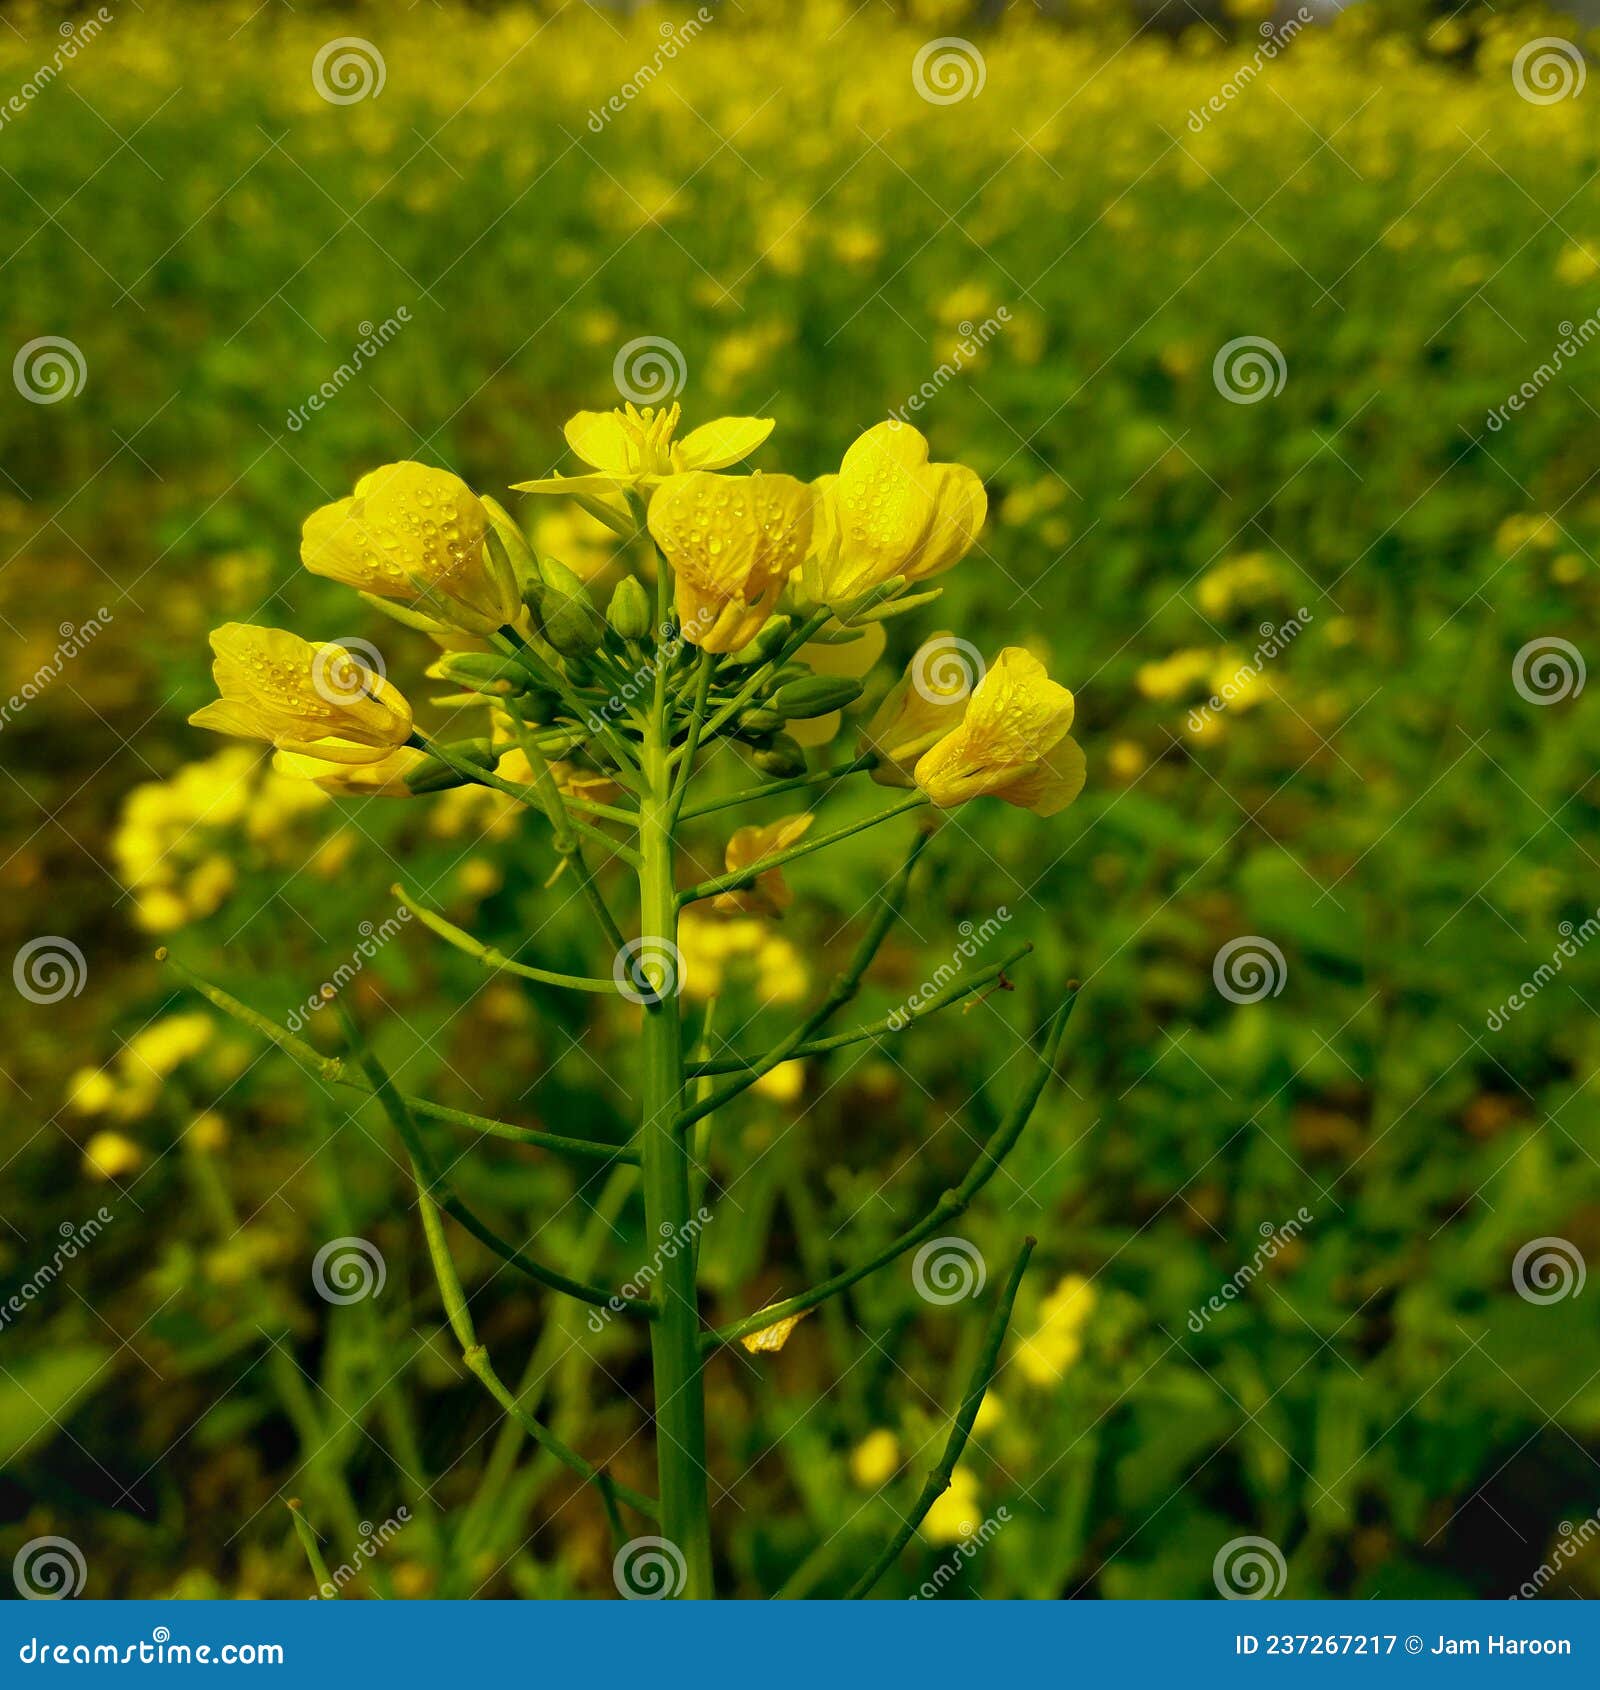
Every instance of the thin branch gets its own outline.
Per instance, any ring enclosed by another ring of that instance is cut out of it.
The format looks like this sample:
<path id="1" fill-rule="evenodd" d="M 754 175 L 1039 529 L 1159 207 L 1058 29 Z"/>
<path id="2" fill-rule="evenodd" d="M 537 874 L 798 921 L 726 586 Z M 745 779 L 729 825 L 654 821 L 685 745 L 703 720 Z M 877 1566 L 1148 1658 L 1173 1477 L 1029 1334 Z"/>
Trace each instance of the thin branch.
<path id="1" fill-rule="evenodd" d="M 819 785 L 827 785 L 852 774 L 870 769 L 877 761 L 877 753 L 867 753 L 850 761 L 821 771 L 763 784 L 710 800 L 683 811 L 680 820 L 689 821 L 726 808 L 734 807 L 760 799 Z"/>
<path id="2" fill-rule="evenodd" d="M 910 1512 L 875 1561 L 848 1593 L 850 1599 L 864 1598 L 891 1567 L 927 1515 L 936 1500 L 948 1488 L 994 1374 L 1020 1284 L 1037 1240 L 1029 1235 L 1019 1250 L 988 1326 L 977 1361 L 956 1414 L 942 1456 L 924 1484 Z"/>
<path id="3" fill-rule="evenodd" d="M 371 1096 L 377 1095 L 369 1083 L 350 1072 L 346 1063 L 325 1055 L 219 987 L 197 975 L 174 959 L 163 946 L 156 954 L 156 960 L 167 965 L 192 988 L 225 1013 L 269 1039 L 315 1078 Z M 523 1127 L 442 1105 L 408 1094 L 400 1094 L 407 1108 L 416 1114 L 513 1142 L 608 1163 L 638 1163 L 637 1150 Z"/>
<path id="4" fill-rule="evenodd" d="M 668 803 L 668 824 L 675 826 L 679 819 L 692 775 L 694 760 L 700 744 L 713 672 L 717 663 L 716 654 L 701 650 L 687 735 L 679 754 L 681 761 L 677 770 Z"/>
<path id="5" fill-rule="evenodd" d="M 484 943 L 435 912 L 428 909 L 397 883 L 390 889 L 400 904 L 432 932 L 456 949 L 474 958 L 487 967 L 537 982 L 586 993 L 615 994 L 618 989 L 614 980 L 570 975 L 523 963 L 507 956 L 497 948 Z"/>
<path id="6" fill-rule="evenodd" d="M 845 1270 L 809 1290 L 707 1334 L 701 1342 L 707 1351 L 729 1343 L 792 1315 L 801 1314 L 845 1290 L 935 1234 L 965 1210 L 993 1176 L 1020 1136 L 1052 1071 L 1063 1034 L 1078 996 L 1078 983 L 1072 982 L 1048 1029 L 1034 1071 L 1018 1098 L 985 1144 L 959 1186 L 944 1193 L 929 1214 L 861 1264 Z"/>
<path id="7" fill-rule="evenodd" d="M 761 874 L 804 856 L 826 848 L 843 840 L 929 803 L 927 795 L 918 791 L 869 816 L 822 835 L 804 839 L 797 844 L 769 855 L 742 868 L 700 883 L 679 893 L 678 900 L 680 907 L 724 892 L 752 886 Z"/>

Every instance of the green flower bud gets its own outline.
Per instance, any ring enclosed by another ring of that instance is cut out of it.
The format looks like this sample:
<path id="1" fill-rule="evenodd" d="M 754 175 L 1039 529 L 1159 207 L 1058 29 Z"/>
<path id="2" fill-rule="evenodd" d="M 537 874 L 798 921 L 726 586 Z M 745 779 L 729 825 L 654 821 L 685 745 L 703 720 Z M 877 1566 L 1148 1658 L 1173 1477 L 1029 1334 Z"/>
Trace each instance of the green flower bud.
<path id="1" fill-rule="evenodd" d="M 788 778 L 805 773 L 807 766 L 804 749 L 791 737 L 780 733 L 767 745 L 755 748 L 750 753 L 752 760 L 760 771 L 776 778 Z"/>
<path id="2" fill-rule="evenodd" d="M 519 594 L 532 607 L 532 601 L 529 597 L 530 586 L 537 593 L 539 575 L 537 559 L 520 526 L 496 500 L 486 495 L 480 495 L 479 500 L 490 520 L 492 534 L 511 569 Z"/>
<path id="3" fill-rule="evenodd" d="M 737 719 L 736 730 L 741 737 L 762 738 L 778 733 L 784 726 L 787 718 L 775 710 L 762 706 L 751 706 L 742 711 Z"/>
<path id="4" fill-rule="evenodd" d="M 434 662 L 425 672 L 431 678 L 451 681 L 470 690 L 504 697 L 519 694 L 526 690 L 526 676 L 520 665 L 512 659 L 488 652 L 448 652 Z"/>
<path id="5" fill-rule="evenodd" d="M 570 569 L 555 560 L 546 558 L 540 561 L 543 589 L 534 612 L 545 640 L 564 656 L 580 658 L 591 654 L 599 648 L 604 635 L 604 623 L 590 601 L 583 583 Z"/>
<path id="6" fill-rule="evenodd" d="M 826 715 L 855 701 L 862 693 L 862 682 L 850 678 L 809 675 L 781 685 L 768 701 L 769 707 L 787 719 L 807 719 Z"/>
<path id="7" fill-rule="evenodd" d="M 615 633 L 625 640 L 636 642 L 643 641 L 650 631 L 652 618 L 652 609 L 649 597 L 643 586 L 635 577 L 627 576 L 616 587 L 607 610 L 607 620 Z"/>
<path id="8" fill-rule="evenodd" d="M 429 757 L 404 779 L 413 794 L 435 793 L 468 784 L 469 777 L 459 772 L 441 759 Z M 485 771 L 492 770 L 498 759 L 491 741 L 485 737 L 447 743 L 445 747 L 455 760 Z"/>

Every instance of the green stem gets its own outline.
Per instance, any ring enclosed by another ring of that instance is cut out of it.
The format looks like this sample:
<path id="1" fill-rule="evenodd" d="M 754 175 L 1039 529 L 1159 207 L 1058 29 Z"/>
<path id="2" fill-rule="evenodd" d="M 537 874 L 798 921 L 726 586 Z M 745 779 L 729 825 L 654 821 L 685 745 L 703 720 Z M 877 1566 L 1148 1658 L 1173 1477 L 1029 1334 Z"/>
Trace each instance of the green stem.
<path id="1" fill-rule="evenodd" d="M 541 983 L 587 993 L 614 994 L 618 989 L 614 980 L 576 976 L 544 969 L 517 961 L 495 947 L 486 944 L 423 905 L 397 883 L 390 888 L 399 903 L 433 933 L 458 950 L 474 958 L 489 968 Z"/>
<path id="2" fill-rule="evenodd" d="M 842 1292 L 940 1231 L 968 1208 L 1000 1166 L 1020 1136 L 1051 1073 L 1067 1023 L 1077 999 L 1078 985 L 1074 981 L 1049 1027 L 1032 1074 L 1007 1115 L 1001 1120 L 958 1186 L 944 1192 L 929 1214 L 864 1261 L 796 1296 L 771 1305 L 707 1334 L 701 1343 L 709 1351 L 763 1329 L 791 1315 L 803 1313 Z"/>
<path id="3" fill-rule="evenodd" d="M 661 1529 L 681 1553 L 687 1570 L 682 1595 L 702 1599 L 713 1596 L 703 1384 L 687 1145 L 675 1126 L 684 1085 L 679 981 L 675 976 L 644 1006 L 642 1036 L 642 1176 L 648 1240 L 675 1245 L 669 1258 L 663 1251 L 651 1332 Z M 652 950 L 670 959 L 676 956 L 677 910 L 672 812 L 673 784 L 668 760 L 671 737 L 663 668 L 658 664 L 653 704 L 643 742 L 644 790 L 641 795 L 639 874 L 642 934 L 647 959 Z"/>
<path id="4" fill-rule="evenodd" d="M 1027 1236 L 1013 1264 L 984 1337 L 982 1348 L 957 1412 L 941 1458 L 925 1482 L 912 1509 L 873 1564 L 848 1593 L 853 1600 L 865 1597 L 894 1563 L 940 1495 L 947 1489 L 995 1372 L 1017 1293 L 1036 1240 Z"/>
<path id="5" fill-rule="evenodd" d="M 828 769 L 748 788 L 704 802 L 682 812 L 680 818 L 686 822 L 723 809 L 735 807 L 764 798 L 819 785 L 827 785 L 852 774 L 870 769 L 878 761 L 876 753 L 866 753 L 846 763 L 836 765 Z"/>
<path id="6" fill-rule="evenodd" d="M 804 856 L 829 847 L 843 840 L 929 803 L 928 797 L 919 790 L 882 810 L 826 834 L 807 838 L 795 845 L 771 854 L 741 869 L 701 882 L 678 895 L 678 904 L 685 905 L 725 892 L 753 885 L 761 874 Z"/>
<path id="7" fill-rule="evenodd" d="M 325 1592 L 332 1592 L 326 1599 L 338 1599 L 340 1593 L 333 1583 L 313 1529 L 305 1518 L 300 1498 L 292 1498 L 287 1501 L 296 1535 L 305 1554 L 316 1585 L 318 1595 L 323 1596 Z"/>
<path id="8" fill-rule="evenodd" d="M 681 814 L 700 741 L 712 677 L 718 660 L 715 654 L 701 651 L 695 681 L 695 691 L 687 734 L 669 803 L 669 822 L 675 827 Z"/>

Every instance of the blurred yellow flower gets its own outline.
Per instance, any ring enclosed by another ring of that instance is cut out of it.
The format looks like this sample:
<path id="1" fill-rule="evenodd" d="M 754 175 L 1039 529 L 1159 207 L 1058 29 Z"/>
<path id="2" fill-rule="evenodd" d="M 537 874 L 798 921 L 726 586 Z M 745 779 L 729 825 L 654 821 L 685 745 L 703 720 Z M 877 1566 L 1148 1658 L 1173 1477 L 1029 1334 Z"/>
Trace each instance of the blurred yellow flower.
<path id="1" fill-rule="evenodd" d="M 751 1090 L 784 1105 L 798 1101 L 804 1090 L 806 1064 L 802 1058 L 779 1063 L 753 1083 Z"/>
<path id="2" fill-rule="evenodd" d="M 1046 1387 L 1056 1384 L 1082 1354 L 1083 1332 L 1095 1308 L 1096 1294 L 1091 1283 L 1081 1275 L 1070 1274 L 1062 1278 L 1042 1303 L 1038 1328 L 1018 1344 L 1012 1361 L 1030 1384 Z"/>
<path id="3" fill-rule="evenodd" d="M 108 1181 L 122 1179 L 136 1172 L 144 1162 L 144 1152 L 134 1141 L 115 1131 L 108 1130 L 95 1133 L 84 1147 L 83 1158 L 85 1170 L 91 1177 Z"/>
<path id="4" fill-rule="evenodd" d="M 896 575 L 916 582 L 936 575 L 958 563 L 970 549 L 987 516 L 987 496 L 976 473 L 962 464 L 929 462 L 927 439 L 915 428 L 891 418 L 870 428 L 847 449 L 838 474 L 817 479 L 817 517 L 804 579 L 808 593 L 820 602 L 837 603 L 855 598 Z"/>
<path id="5" fill-rule="evenodd" d="M 1042 816 L 1054 815 L 1072 802 L 1084 786 L 1086 769 L 1083 753 L 1068 731 L 1074 716 L 1074 700 L 1069 690 L 1050 680 L 1040 662 L 1020 647 L 1005 647 L 971 695 L 962 724 L 921 757 L 914 770 L 916 783 L 938 807 L 947 808 L 981 796 L 993 796 Z"/>
<path id="6" fill-rule="evenodd" d="M 281 749 L 340 763 L 375 763 L 406 741 L 412 731 L 412 709 L 398 690 L 335 643 L 314 645 L 285 630 L 229 622 L 212 633 L 213 675 L 221 697 L 190 715 L 189 723 L 232 736 L 265 740 Z"/>
<path id="7" fill-rule="evenodd" d="M 509 568 L 496 567 L 485 544 L 491 521 L 482 503 L 458 476 L 411 461 L 381 466 L 359 479 L 353 495 L 315 510 L 303 524 L 301 554 L 307 569 L 363 591 L 409 603 L 420 602 L 430 614 L 469 631 L 484 634 L 516 621 L 522 607 Z"/>
<path id="8" fill-rule="evenodd" d="M 815 818 L 813 813 L 805 812 L 768 824 L 739 827 L 731 836 L 725 850 L 725 866 L 728 872 L 737 872 L 798 842 L 810 828 Z M 721 913 L 779 916 L 792 902 L 793 895 L 779 866 L 759 874 L 752 887 L 720 893 L 713 899 L 713 907 Z"/>
<path id="9" fill-rule="evenodd" d="M 689 908 L 679 922 L 678 943 L 684 959 L 684 990 L 687 995 L 702 1000 L 748 984 L 762 1003 L 774 1006 L 801 1001 L 809 988 L 810 976 L 804 958 L 794 943 L 763 920 L 753 917 L 727 918 Z"/>
<path id="10" fill-rule="evenodd" d="M 982 1523 L 982 1514 L 975 1475 L 968 1469 L 958 1465 L 953 1471 L 949 1487 L 937 1498 L 924 1519 L 921 1530 L 934 1543 L 953 1543 L 961 1541 L 976 1531 Z"/>
<path id="11" fill-rule="evenodd" d="M 685 640 L 711 653 L 730 653 L 759 633 L 789 575 L 802 561 L 811 537 L 814 495 L 807 485 L 787 475 L 756 472 L 743 478 L 696 471 L 666 478 L 652 497 L 648 517 L 650 531 L 675 571 L 677 613 Z"/>
<path id="12" fill-rule="evenodd" d="M 885 1428 L 876 1428 L 860 1441 L 850 1455 L 850 1470 L 853 1481 L 862 1489 L 878 1489 L 888 1482 L 898 1470 L 900 1461 L 898 1440 L 894 1433 Z"/>

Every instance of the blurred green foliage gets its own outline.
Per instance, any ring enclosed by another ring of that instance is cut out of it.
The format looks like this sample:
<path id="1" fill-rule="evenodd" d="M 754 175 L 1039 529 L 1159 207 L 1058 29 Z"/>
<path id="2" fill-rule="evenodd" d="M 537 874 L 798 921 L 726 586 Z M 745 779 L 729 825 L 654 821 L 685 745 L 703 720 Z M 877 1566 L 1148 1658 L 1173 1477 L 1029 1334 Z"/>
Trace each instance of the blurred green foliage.
<path id="1" fill-rule="evenodd" d="M 8 1006 L 5 1291 L 17 1290 L 102 1203 L 116 1216 L 0 1338 L 6 1543 L 53 1531 L 83 1547 L 93 1594 L 300 1594 L 309 1582 L 281 1499 L 300 1494 L 335 1566 L 403 1505 L 413 1521 L 372 1563 L 379 1593 L 609 1594 L 609 1545 L 592 1496 L 522 1448 L 451 1354 L 397 1150 L 384 1128 L 213 1019 L 149 958 L 156 940 L 281 1020 L 356 952 L 400 870 L 480 934 L 537 938 L 550 967 L 595 972 L 586 929 L 548 890 L 548 841 L 467 802 L 294 808 L 264 779 L 240 813 L 205 820 L 207 744 L 182 723 L 207 692 L 205 630 L 231 616 L 378 640 L 414 696 L 427 652 L 295 564 L 300 519 L 378 461 L 424 456 L 491 491 L 556 465 L 563 418 L 610 400 L 617 347 L 646 334 L 682 348 L 689 420 L 749 411 L 779 420 L 758 464 L 819 475 L 872 420 L 934 383 L 916 424 L 990 486 L 986 544 L 891 650 L 948 627 L 987 650 L 1018 628 L 1078 694 L 1088 793 L 1053 824 L 982 804 L 957 816 L 864 1005 L 884 1014 L 998 908 L 1037 948 L 1010 992 L 738 1109 L 717 1128 L 718 1219 L 703 1243 L 708 1314 L 741 1315 L 875 1246 L 953 1180 L 1023 1071 L 1019 1056 L 1069 974 L 1086 981 L 1061 1082 L 965 1229 L 994 1264 L 1029 1230 L 1042 1242 L 1017 1312 L 1023 1339 L 1063 1275 L 1089 1278 L 1093 1307 L 1043 1383 L 1010 1364 L 965 1465 L 975 1508 L 1011 1517 L 948 1593 L 1209 1596 L 1218 1548 L 1248 1533 L 1282 1546 L 1290 1595 L 1509 1595 L 1595 1505 L 1600 1382 L 1595 1292 L 1538 1305 L 1515 1294 L 1512 1259 L 1540 1236 L 1600 1249 L 1594 1074 L 1600 945 L 1576 952 L 1497 1032 L 1489 1019 L 1596 910 L 1597 688 L 1535 703 L 1512 683 L 1518 652 L 1553 635 L 1593 654 L 1600 503 L 1590 459 L 1600 359 L 1582 352 L 1500 429 L 1486 420 L 1597 307 L 1595 94 L 1540 106 L 1518 96 L 1508 66 L 1534 25 L 1487 25 L 1470 72 L 1385 35 L 1356 11 L 1192 125 L 1240 62 L 1205 31 L 1111 49 L 1021 21 L 982 40 L 983 93 L 945 106 L 918 97 L 910 64 L 929 27 L 821 7 L 771 27 L 723 14 L 618 114 L 589 120 L 658 48 L 658 20 L 457 11 L 333 14 L 153 6 L 112 24 L 0 132 L 4 351 L 63 335 L 83 352 L 83 391 L 46 406 L 0 390 L 7 692 L 19 689 L 102 604 L 108 626 L 3 727 L 7 953 L 42 932 L 71 937 L 88 964 L 81 996 Z M 728 1590 L 842 1589 L 931 1461 L 981 1320 L 919 1300 L 904 1262 L 799 1329 L 778 1357 L 722 1356 L 710 1377 L 717 1528 Z M 496 983 L 411 929 L 366 961 L 349 995 L 407 1085 L 463 1107 L 605 1138 L 627 1132 L 630 1025 L 554 994 Z M 648 1362 L 637 1336 L 534 1293 L 462 1249 L 483 1339 L 578 1447 L 648 1485 Z M 623 1276 L 649 1252 L 629 1183 L 444 1131 L 466 1195 L 545 1253 Z M 824 981 L 900 845 L 868 833 L 842 858 L 795 869 L 789 959 Z M 345 106 L 318 97 L 310 65 L 336 28 L 382 49 L 382 95 Z M 331 1307 L 311 1287 L 315 1251 L 351 1234 L 382 1250 L 384 1294 Z M 1213 984 L 1218 950 L 1247 935 L 1282 952 L 1279 995 L 1238 1005 Z M 1280 351 L 1282 390 L 1234 404 L 1212 378 L 1218 349 L 1247 335 Z M 56 15 L 38 9 L 0 43 L 0 88 L 20 87 L 57 49 Z M 1189 714 L 1302 606 L 1305 628 L 1197 733 Z M 288 419 L 400 307 L 410 323 L 301 427 Z M 1213 1318 L 1198 1313 L 1303 1208 L 1312 1218 Z M 735 986 L 721 1027 L 754 1046 L 783 1015 Z M 862 1440 L 887 1429 L 897 1490 L 875 1502 Z M 161 857 L 179 916 L 118 877 Z M 884 1590 L 911 1591 L 950 1549 L 923 1542 Z M 1597 1595 L 1592 1555 L 1549 1586 Z M 969 357 L 957 347 L 1004 308 L 1003 328 Z"/>

